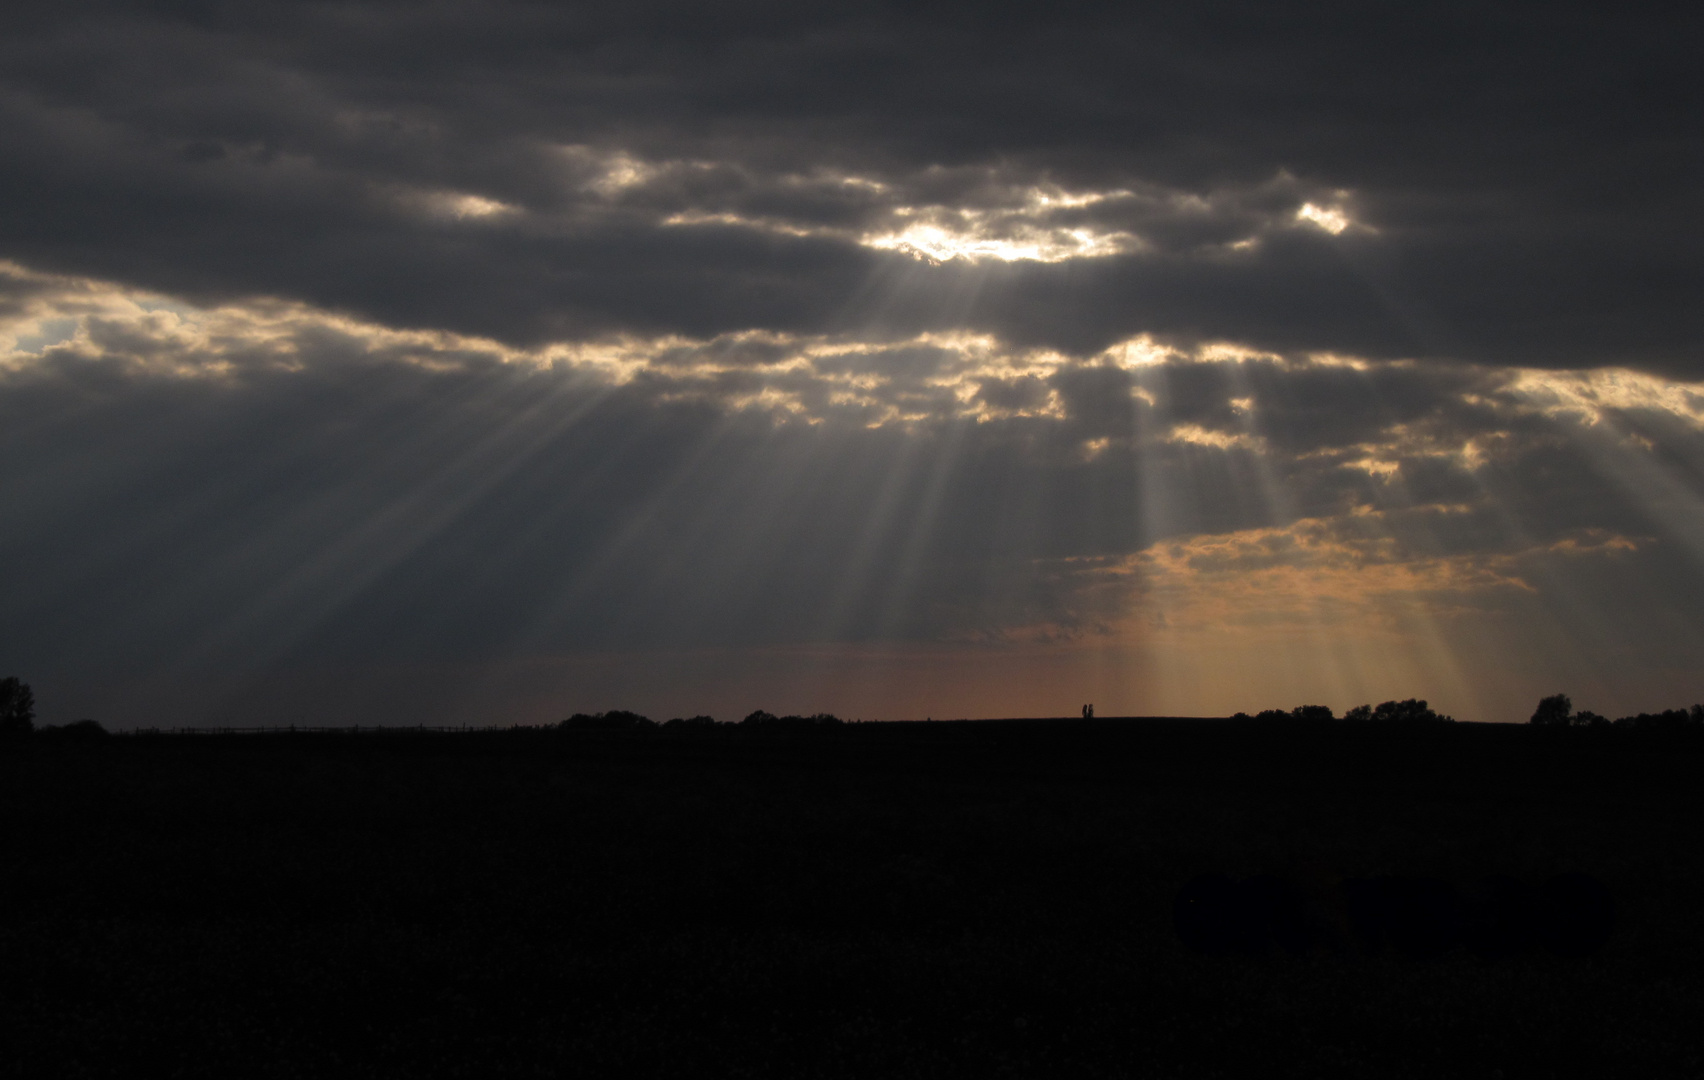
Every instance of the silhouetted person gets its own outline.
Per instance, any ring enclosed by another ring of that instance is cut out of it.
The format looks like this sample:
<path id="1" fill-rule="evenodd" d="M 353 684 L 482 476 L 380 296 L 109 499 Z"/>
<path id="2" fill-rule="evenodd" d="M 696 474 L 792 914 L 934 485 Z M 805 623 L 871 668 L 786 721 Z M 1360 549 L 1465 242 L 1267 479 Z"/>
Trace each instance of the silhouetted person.
<path id="1" fill-rule="evenodd" d="M 17 735 L 28 734 L 33 731 L 34 707 L 33 693 L 30 687 L 14 676 L 0 680 L 0 735 Z"/>
<path id="2" fill-rule="evenodd" d="M 1094 708 L 1092 704 L 1086 704 L 1082 706 L 1082 717 L 1085 719 L 1090 719 L 1094 717 Z"/>

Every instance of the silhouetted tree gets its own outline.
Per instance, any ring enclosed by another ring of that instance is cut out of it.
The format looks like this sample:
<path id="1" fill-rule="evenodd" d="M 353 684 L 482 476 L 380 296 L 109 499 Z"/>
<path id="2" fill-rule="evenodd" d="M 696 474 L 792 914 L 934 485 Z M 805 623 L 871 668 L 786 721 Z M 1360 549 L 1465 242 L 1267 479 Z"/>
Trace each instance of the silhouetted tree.
<path id="1" fill-rule="evenodd" d="M 1542 698 L 1529 720 L 1530 724 L 1541 726 L 1569 726 L 1573 707 L 1570 698 L 1563 693 Z"/>
<path id="2" fill-rule="evenodd" d="M 664 723 L 663 727 L 667 730 L 675 731 L 682 730 L 709 730 L 719 726 L 714 718 L 707 715 L 698 715 L 690 718 L 673 718 Z"/>
<path id="3" fill-rule="evenodd" d="M 1386 701 L 1376 706 L 1364 705 L 1350 709 L 1345 715 L 1345 720 L 1355 722 L 1370 721 L 1384 723 L 1454 723 L 1453 717 L 1435 712 L 1424 699 L 1408 699 L 1401 701 Z"/>
<path id="4" fill-rule="evenodd" d="M 1279 709 L 1271 709 L 1263 710 L 1256 715 L 1255 719 L 1274 722 L 1283 721 L 1313 722 L 1333 721 L 1336 715 L 1329 707 L 1320 705 L 1302 705 L 1287 711 Z"/>
<path id="5" fill-rule="evenodd" d="M 1694 710 L 1673 709 L 1654 714 L 1646 713 L 1623 717 L 1614 721 L 1615 726 L 1643 730 L 1677 730 L 1694 727 L 1697 714 L 1696 706 Z"/>
<path id="6" fill-rule="evenodd" d="M 15 676 L 0 680 L 0 735 L 17 735 L 28 734 L 33 731 L 34 711 L 34 701 L 32 689 Z"/>

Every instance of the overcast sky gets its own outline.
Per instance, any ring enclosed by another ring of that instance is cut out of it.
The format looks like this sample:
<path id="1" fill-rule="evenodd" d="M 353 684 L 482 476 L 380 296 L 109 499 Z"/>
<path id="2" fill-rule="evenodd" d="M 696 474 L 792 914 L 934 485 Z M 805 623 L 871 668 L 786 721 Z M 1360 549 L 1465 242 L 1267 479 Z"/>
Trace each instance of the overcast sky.
<path id="1" fill-rule="evenodd" d="M 10 4 L 0 16 L 0 668 L 34 685 L 43 722 L 147 723 L 533 723 L 609 708 L 736 719 L 755 708 L 866 717 L 1188 714 L 1421 697 L 1464 720 L 1524 720 L 1542 693 L 1611 715 L 1704 701 L 1704 99 L 1691 24 L 1632 5 L 1096 4 L 276 4 Z"/>

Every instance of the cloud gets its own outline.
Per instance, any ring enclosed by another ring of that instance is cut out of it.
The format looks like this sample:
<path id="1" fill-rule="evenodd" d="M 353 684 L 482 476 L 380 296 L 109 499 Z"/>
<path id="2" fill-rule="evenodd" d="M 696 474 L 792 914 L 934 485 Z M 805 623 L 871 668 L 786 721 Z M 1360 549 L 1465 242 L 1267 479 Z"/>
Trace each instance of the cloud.
<path id="1" fill-rule="evenodd" d="M 268 296 L 352 313 L 393 326 L 481 335 L 522 347 L 625 333 L 982 333 L 1082 356 L 1145 332 L 1187 347 L 1224 339 L 1264 349 L 1566 368 L 1609 364 L 1697 377 L 1700 216 L 1690 177 L 1697 88 L 1674 26 L 1658 34 L 1636 13 L 1345 13 L 1210 5 L 1188 14 L 1105 7 L 962 20 L 945 7 L 899 12 L 880 6 L 722 11 L 712 20 L 664 3 L 598 15 L 519 4 L 206 7 L 200 12 L 82 4 L 10 17 L 0 111 L 9 164 L 0 177 L 0 251 L 33 266 L 123 282 L 206 303 Z"/>
<path id="2" fill-rule="evenodd" d="M 1698 86 L 1684 20 L 1530 5 L 1491 9 L 1054 5 L 1045 12 L 951 6 L 636 3 L 598 9 L 513 3 L 117 5 L 90 1 L 0 15 L 0 457 L 11 503 L 1 543 L 6 654 L 73 687 L 99 669 L 115 702 L 141 683 L 277 687 L 290 671 L 544 671 L 590 652 L 943 649 L 1030 659 L 1111 649 L 1153 660 L 1118 693 L 1183 712 L 1327 669 L 1344 696 L 1423 676 L 1486 708 L 1568 671 L 1595 671 L 1606 700 L 1638 697 L 1615 666 L 1679 688 L 1704 537 L 1704 218 L 1696 192 Z"/>
<path id="3" fill-rule="evenodd" d="M 776 648 L 803 641 L 852 648 L 904 641 L 980 649 L 1139 647 L 1162 616 L 1170 643 L 1250 632 L 1408 633 L 1449 622 L 1519 624 L 1572 588 L 1592 594 L 1571 617 L 1639 621 L 1596 581 L 1619 574 L 1627 598 L 1696 589 L 1697 470 L 1704 457 L 1704 390 L 1629 371 L 1552 372 L 1169 348 L 1139 339 L 1084 359 L 982 336 L 924 336 L 904 342 L 768 332 L 703 339 L 628 336 L 526 349 L 440 331 L 398 330 L 294 303 L 193 308 L 113 285 L 7 267 L 1 275 L 0 462 L 9 477 L 5 637 L 13 660 L 53 672 L 70 656 L 110 678 L 261 679 L 307 665 L 494 664 L 594 650 Z"/>

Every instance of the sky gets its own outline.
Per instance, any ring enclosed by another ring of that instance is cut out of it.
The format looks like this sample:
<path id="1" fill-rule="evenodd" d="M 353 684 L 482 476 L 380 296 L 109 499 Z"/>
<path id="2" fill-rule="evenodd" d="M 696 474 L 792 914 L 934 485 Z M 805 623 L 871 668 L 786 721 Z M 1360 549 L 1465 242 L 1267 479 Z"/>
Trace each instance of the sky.
<path id="1" fill-rule="evenodd" d="M 606 708 L 734 720 L 754 709 L 874 718 L 1204 714 L 1418 697 L 1462 720 L 1520 722 L 1551 692 L 1610 716 L 1704 701 L 1704 88 L 1694 58 L 1699 18 L 1633 4 L 947 3 L 92 3 L 8 4 L 0 18 L 0 669 L 33 685 L 40 721 L 141 725 L 541 723 Z"/>

